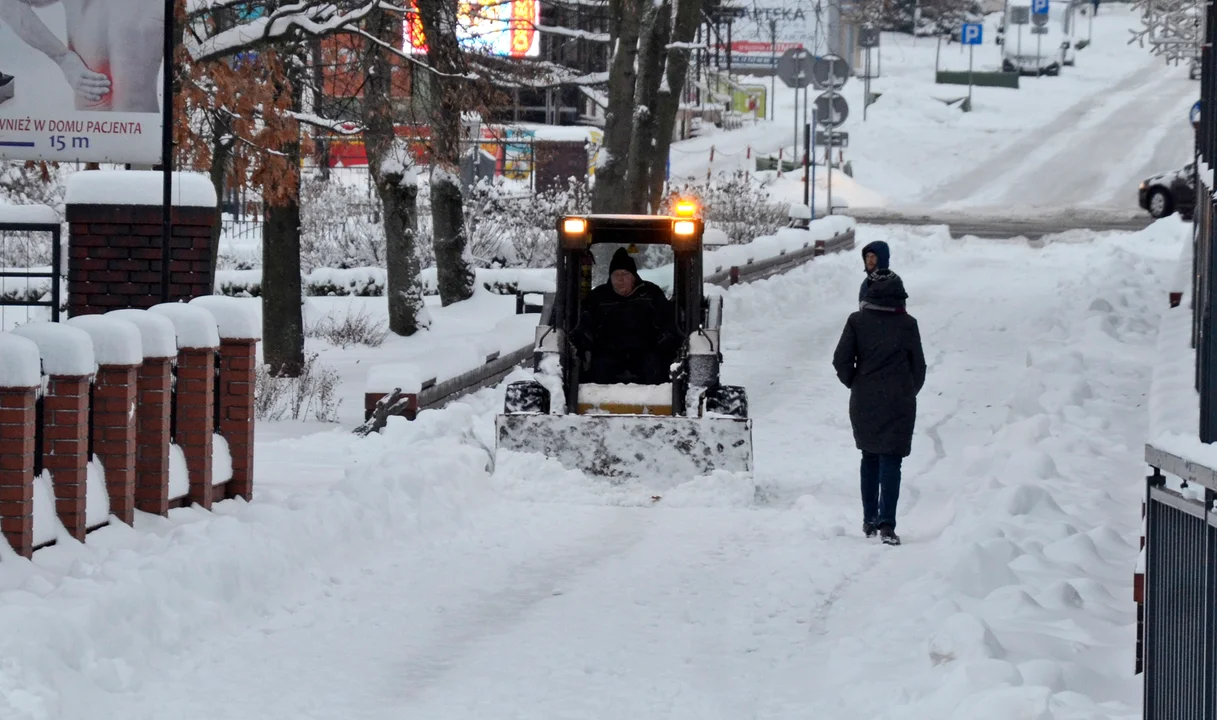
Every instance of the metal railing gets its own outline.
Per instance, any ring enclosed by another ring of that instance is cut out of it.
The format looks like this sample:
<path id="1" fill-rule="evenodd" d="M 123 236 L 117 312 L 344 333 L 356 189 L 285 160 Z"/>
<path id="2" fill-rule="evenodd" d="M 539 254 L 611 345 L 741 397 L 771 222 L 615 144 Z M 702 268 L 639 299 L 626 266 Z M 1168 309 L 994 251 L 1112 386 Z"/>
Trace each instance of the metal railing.
<path id="1" fill-rule="evenodd" d="M 28 308 L 49 307 L 49 320 L 58 322 L 62 304 L 60 274 L 62 266 L 61 249 L 61 226 L 57 224 L 0 223 L 0 331 L 40 318 L 31 317 Z M 11 307 L 26 308 L 22 317 L 13 317 L 6 310 Z"/>
<path id="2" fill-rule="evenodd" d="M 1217 637 L 1217 516 L 1213 509 L 1217 494 L 1217 471 L 1149 445 L 1144 454 L 1153 471 L 1147 478 L 1145 547 L 1146 551 L 1143 654 L 1144 664 L 1144 720 L 1217 720 L 1217 696 L 1214 692 L 1217 669 L 1214 659 L 1214 642 Z M 1180 488 L 1168 487 L 1167 474 L 1181 479 Z"/>

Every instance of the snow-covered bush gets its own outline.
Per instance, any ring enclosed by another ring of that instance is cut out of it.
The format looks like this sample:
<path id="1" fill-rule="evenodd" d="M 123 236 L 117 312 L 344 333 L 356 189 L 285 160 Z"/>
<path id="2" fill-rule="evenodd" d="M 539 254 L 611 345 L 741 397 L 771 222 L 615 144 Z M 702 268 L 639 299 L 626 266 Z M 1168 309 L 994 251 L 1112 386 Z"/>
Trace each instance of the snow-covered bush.
<path id="1" fill-rule="evenodd" d="M 379 297 L 384 295 L 387 284 L 387 271 L 382 267 L 355 267 L 351 268 L 317 268 L 308 273 L 304 281 L 304 295 L 312 297 L 339 296 Z"/>
<path id="2" fill-rule="evenodd" d="M 552 267 L 556 257 L 556 230 L 558 219 L 569 214 L 585 214 L 591 212 L 591 191 L 587 185 L 571 181 L 565 189 L 553 189 L 517 200 L 511 206 L 511 215 L 505 218 L 511 230 L 511 254 L 508 265 L 512 267 L 534 268 Z"/>
<path id="3" fill-rule="evenodd" d="M 216 274 L 216 287 L 218 294 L 235 297 L 261 297 L 261 283 L 262 271 L 258 269 L 244 269 L 242 270 L 218 270 Z"/>
<path id="4" fill-rule="evenodd" d="M 763 185 L 741 170 L 730 174 L 722 173 L 706 183 L 692 183 L 672 187 L 661 205 L 660 213 L 671 213 L 673 204 L 679 199 L 695 198 L 702 209 L 703 216 L 709 224 L 726 232 L 733 244 L 747 243 L 758 237 L 771 234 L 788 223 L 789 203 L 775 202 Z"/>
<path id="5" fill-rule="evenodd" d="M 305 272 L 317 268 L 351 268 L 367 266 L 383 267 L 385 263 L 385 240 L 382 215 L 378 199 L 371 190 L 334 178 L 325 181 L 317 177 L 304 178 L 301 187 L 301 262 Z"/>
<path id="6" fill-rule="evenodd" d="M 311 418 L 324 422 L 337 422 L 337 410 L 342 400 L 336 396 L 340 377 L 336 370 L 319 362 L 317 352 L 307 355 L 299 377 L 279 377 L 271 374 L 268 365 L 258 365 L 255 377 L 255 417 L 259 420 L 298 420 Z"/>
<path id="7" fill-rule="evenodd" d="M 326 316 L 308 329 L 307 336 L 324 339 L 333 345 L 344 349 L 356 345 L 363 345 L 371 347 L 380 347 L 389 335 L 388 324 L 372 317 L 362 306 L 357 309 L 348 308 L 346 315 L 340 319 L 332 316 Z"/>

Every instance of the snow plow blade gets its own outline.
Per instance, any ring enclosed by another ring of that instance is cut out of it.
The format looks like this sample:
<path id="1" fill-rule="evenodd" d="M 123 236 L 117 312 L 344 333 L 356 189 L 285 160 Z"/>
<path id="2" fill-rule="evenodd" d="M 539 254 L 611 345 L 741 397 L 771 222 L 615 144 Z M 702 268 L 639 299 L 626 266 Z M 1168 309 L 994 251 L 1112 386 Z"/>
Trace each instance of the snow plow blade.
<path id="1" fill-rule="evenodd" d="M 613 478 L 658 476 L 690 478 L 720 470 L 750 474 L 753 468 L 751 419 L 730 417 L 668 417 L 649 415 L 564 415 L 533 413 L 507 413 L 496 418 L 497 449 L 543 454 L 558 461 L 567 468 L 580 470 L 588 474 Z"/>

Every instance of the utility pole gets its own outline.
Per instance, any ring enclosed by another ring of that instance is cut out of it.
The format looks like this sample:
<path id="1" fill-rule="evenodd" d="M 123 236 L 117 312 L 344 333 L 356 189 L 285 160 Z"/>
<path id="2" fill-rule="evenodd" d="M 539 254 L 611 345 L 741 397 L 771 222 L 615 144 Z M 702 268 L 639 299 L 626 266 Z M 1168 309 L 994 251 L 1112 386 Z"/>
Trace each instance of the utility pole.
<path id="1" fill-rule="evenodd" d="M 776 121 L 776 89 L 777 67 L 776 44 L 776 19 L 770 18 L 771 44 L 771 62 L 772 66 L 771 85 L 771 89 L 769 103 L 771 110 L 770 115 L 770 119 Z"/>

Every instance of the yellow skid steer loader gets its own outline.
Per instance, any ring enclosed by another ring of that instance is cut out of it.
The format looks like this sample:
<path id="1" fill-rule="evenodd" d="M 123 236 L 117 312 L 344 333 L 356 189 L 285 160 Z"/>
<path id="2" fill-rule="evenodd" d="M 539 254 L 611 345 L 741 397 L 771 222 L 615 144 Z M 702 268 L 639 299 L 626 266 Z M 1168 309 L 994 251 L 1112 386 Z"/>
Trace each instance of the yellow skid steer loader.
<path id="1" fill-rule="evenodd" d="M 692 204 L 680 203 L 675 216 L 591 215 L 559 219 L 555 290 L 536 329 L 533 367 L 536 380 L 511 383 L 507 389 L 504 412 L 496 418 L 496 449 L 545 454 L 567 467 L 610 478 L 639 477 L 690 478 L 720 470 L 749 473 L 753 470 L 751 427 L 744 388 L 719 383 L 722 297 L 704 294 L 702 257 L 704 225 Z M 607 257 L 621 246 L 644 259 L 638 273 L 664 288 L 682 342 L 664 384 L 601 384 L 585 382 L 593 357 L 573 346 L 572 337 L 597 274 L 607 280 Z"/>

